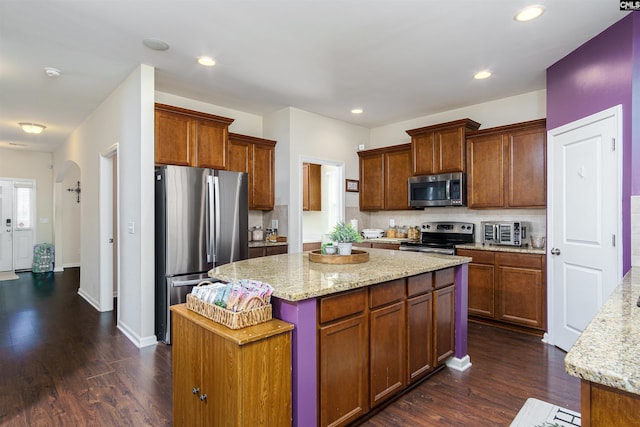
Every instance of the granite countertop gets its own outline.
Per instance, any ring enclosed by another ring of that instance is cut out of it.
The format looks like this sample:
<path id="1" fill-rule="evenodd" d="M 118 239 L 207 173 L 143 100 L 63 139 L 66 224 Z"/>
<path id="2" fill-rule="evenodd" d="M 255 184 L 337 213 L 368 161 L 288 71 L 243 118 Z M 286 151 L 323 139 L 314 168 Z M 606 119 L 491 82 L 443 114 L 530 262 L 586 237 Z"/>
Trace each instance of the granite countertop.
<path id="1" fill-rule="evenodd" d="M 370 255 L 369 261 L 364 263 L 339 265 L 310 262 L 308 253 L 299 253 L 276 255 L 239 261 L 217 267 L 209 271 L 209 276 L 226 281 L 233 281 L 243 279 L 253 279 L 268 283 L 274 287 L 273 296 L 290 301 L 298 301 L 358 288 L 387 281 L 464 264 L 471 261 L 470 257 L 451 256 L 382 249 L 367 249 Z"/>
<path id="2" fill-rule="evenodd" d="M 565 369 L 568 374 L 579 378 L 636 394 L 640 394 L 640 308 L 636 304 L 640 295 L 640 268 L 634 267 L 625 276 L 622 283 L 617 287 L 592 320 L 565 357 Z"/>
<path id="3" fill-rule="evenodd" d="M 487 251 L 507 252 L 546 255 L 546 249 L 535 249 L 528 245 L 524 245 L 519 247 L 515 246 L 494 245 L 488 244 L 485 245 L 481 243 L 472 243 L 470 244 L 464 244 L 456 245 L 456 249 L 482 250 Z"/>
<path id="4" fill-rule="evenodd" d="M 259 241 L 249 241 L 248 243 L 248 247 L 251 248 L 263 247 L 278 246 L 284 246 L 288 245 L 288 242 L 279 242 Z"/>

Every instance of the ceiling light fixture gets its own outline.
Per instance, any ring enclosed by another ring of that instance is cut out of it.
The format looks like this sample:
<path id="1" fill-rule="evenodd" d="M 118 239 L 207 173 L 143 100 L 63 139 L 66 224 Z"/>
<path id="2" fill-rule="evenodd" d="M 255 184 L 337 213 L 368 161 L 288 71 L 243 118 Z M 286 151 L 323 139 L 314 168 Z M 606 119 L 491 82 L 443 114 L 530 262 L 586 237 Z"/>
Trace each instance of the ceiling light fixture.
<path id="1" fill-rule="evenodd" d="M 363 109 L 359 108 L 355 108 L 351 110 L 351 113 L 354 114 L 361 114 L 363 113 Z"/>
<path id="2" fill-rule="evenodd" d="M 474 79 L 480 80 L 485 79 L 491 76 L 492 74 L 491 72 L 487 70 L 477 72 L 474 76 Z"/>
<path id="3" fill-rule="evenodd" d="M 44 71 L 47 76 L 50 77 L 59 77 L 61 74 L 61 70 L 58 69 L 53 67 L 44 67 Z"/>
<path id="4" fill-rule="evenodd" d="M 514 19 L 519 22 L 524 22 L 532 20 L 541 16 L 544 12 L 544 7 L 540 5 L 532 5 L 534 6 L 529 6 L 523 9 L 515 15 Z"/>
<path id="5" fill-rule="evenodd" d="M 165 51 L 169 49 L 169 45 L 165 42 L 161 40 L 152 38 L 146 38 L 142 40 L 143 45 L 150 49 L 158 51 Z"/>
<path id="6" fill-rule="evenodd" d="M 211 67 L 209 66 L 214 66 L 216 63 L 214 59 L 208 56 L 199 56 L 197 60 L 200 65 Z"/>
<path id="7" fill-rule="evenodd" d="M 31 134 L 38 134 L 42 133 L 46 126 L 40 124 L 34 123 L 24 122 L 20 122 L 19 125 L 22 129 L 25 132 Z"/>

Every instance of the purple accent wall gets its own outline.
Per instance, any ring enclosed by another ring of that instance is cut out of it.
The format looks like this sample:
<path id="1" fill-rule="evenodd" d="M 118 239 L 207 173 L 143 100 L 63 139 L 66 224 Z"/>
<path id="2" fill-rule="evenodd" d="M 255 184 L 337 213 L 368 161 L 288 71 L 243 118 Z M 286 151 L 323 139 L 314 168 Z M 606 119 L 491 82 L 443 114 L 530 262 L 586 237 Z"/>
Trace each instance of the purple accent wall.
<path id="1" fill-rule="evenodd" d="M 623 273 L 630 268 L 631 258 L 630 195 L 640 193 L 640 128 L 639 117 L 640 65 L 640 13 L 631 13 L 547 69 L 547 126 L 550 130 L 611 107 L 621 104 L 623 111 L 623 170 L 622 199 L 623 245 Z"/>

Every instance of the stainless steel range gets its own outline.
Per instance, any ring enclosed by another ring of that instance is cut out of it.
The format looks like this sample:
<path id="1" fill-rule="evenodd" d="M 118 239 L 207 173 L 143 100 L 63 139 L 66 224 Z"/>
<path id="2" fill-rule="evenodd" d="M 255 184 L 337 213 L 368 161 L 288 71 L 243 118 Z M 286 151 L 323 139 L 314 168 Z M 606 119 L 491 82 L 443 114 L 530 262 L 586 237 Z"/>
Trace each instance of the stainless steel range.
<path id="1" fill-rule="evenodd" d="M 400 245 L 400 250 L 430 253 L 437 253 L 451 255 L 455 255 L 455 245 L 460 244 L 474 243 L 474 224 L 462 222 L 426 222 L 421 225 L 421 233 L 420 242 L 405 242 Z"/>

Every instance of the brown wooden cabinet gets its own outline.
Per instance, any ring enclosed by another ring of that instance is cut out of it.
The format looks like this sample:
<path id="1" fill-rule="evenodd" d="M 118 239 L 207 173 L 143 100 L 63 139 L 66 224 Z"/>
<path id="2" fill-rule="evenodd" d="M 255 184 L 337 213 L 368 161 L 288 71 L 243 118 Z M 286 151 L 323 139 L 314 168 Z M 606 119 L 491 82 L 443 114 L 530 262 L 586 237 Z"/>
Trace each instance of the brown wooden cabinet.
<path id="1" fill-rule="evenodd" d="M 368 287 L 319 298 L 318 309 L 320 426 L 343 426 L 352 423 L 374 408 L 406 389 L 412 383 L 424 378 L 453 354 L 455 347 L 455 267 L 382 283 Z"/>
<path id="2" fill-rule="evenodd" d="M 303 163 L 303 211 L 321 211 L 322 209 L 321 173 L 322 166 L 318 164 L 308 163 Z"/>
<path id="3" fill-rule="evenodd" d="M 413 175 L 424 175 L 465 171 L 465 147 L 466 133 L 478 129 L 481 124 L 469 119 L 464 119 L 405 131 L 411 136 L 412 170 Z"/>
<path id="4" fill-rule="evenodd" d="M 162 104 L 155 104 L 155 164 L 179 165 L 220 169 L 226 169 L 228 165 L 227 149 L 228 139 L 228 127 L 234 120 L 227 118 Z"/>
<path id="5" fill-rule="evenodd" d="M 253 247 L 249 247 L 249 259 L 254 258 L 288 253 L 288 245 L 267 245 L 265 246 Z"/>
<path id="6" fill-rule="evenodd" d="M 399 145 L 358 152 L 360 163 L 360 210 L 397 210 L 410 209 L 408 202 L 408 179 L 411 174 L 411 144 Z"/>
<path id="7" fill-rule="evenodd" d="M 367 307 L 367 289 L 360 289 L 326 297 L 321 299 L 319 305 L 319 395 L 320 399 L 319 416 L 320 426 L 345 426 L 369 411 L 369 379 L 368 375 L 369 345 Z"/>
<path id="8" fill-rule="evenodd" d="M 405 279 L 398 279 L 372 287 L 369 292 L 370 304 L 369 322 L 370 332 L 370 368 L 369 372 L 370 396 L 370 406 L 375 407 L 406 387 L 406 331 L 405 308 Z"/>
<path id="9" fill-rule="evenodd" d="M 469 264 L 468 277 L 469 299 L 469 315 L 476 318 L 483 318 L 509 325 L 519 326 L 539 331 L 546 331 L 546 255 L 459 249 L 457 255 L 471 257 L 474 261 Z"/>
<path id="10" fill-rule="evenodd" d="M 425 273 L 416 276 L 412 276 L 407 279 L 407 331 L 408 381 L 411 384 L 434 370 L 433 323 L 433 293 L 432 273 Z"/>
<path id="11" fill-rule="evenodd" d="M 248 185 L 249 209 L 256 210 L 273 210 L 275 201 L 275 149 L 276 141 L 233 133 L 229 133 L 229 170 L 248 173 Z"/>
<path id="12" fill-rule="evenodd" d="M 222 426 L 253 426 L 257 425 L 290 426 L 292 418 L 291 391 L 291 332 L 293 325 L 276 319 L 254 326 L 238 330 L 231 330 L 187 309 L 185 304 L 172 306 L 172 335 L 173 409 L 175 426 L 211 425 Z"/>
<path id="13" fill-rule="evenodd" d="M 487 129 L 472 133 L 467 139 L 467 195 L 469 208 L 531 208 L 546 207 L 546 119 Z"/>
<path id="14" fill-rule="evenodd" d="M 581 382 L 581 425 L 585 427 L 610 426 L 623 427 L 633 427 L 638 425 L 638 413 L 640 413 L 640 396 L 629 392 L 582 379 Z"/>

